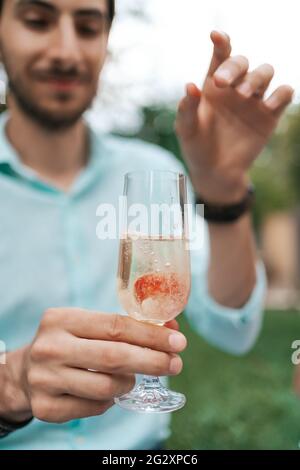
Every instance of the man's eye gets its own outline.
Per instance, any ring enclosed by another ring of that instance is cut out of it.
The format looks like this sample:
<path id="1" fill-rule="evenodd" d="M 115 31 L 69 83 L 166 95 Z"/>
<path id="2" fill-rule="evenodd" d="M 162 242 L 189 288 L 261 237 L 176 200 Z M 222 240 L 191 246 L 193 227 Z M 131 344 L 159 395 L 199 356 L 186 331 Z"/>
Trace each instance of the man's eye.
<path id="1" fill-rule="evenodd" d="M 34 28 L 35 29 L 43 29 L 47 28 L 47 27 L 49 23 L 47 20 L 41 19 L 33 19 L 27 18 L 29 19 L 25 19 L 25 23 L 30 27 Z"/>
<path id="2" fill-rule="evenodd" d="M 84 36 L 95 36 L 101 33 L 101 28 L 84 25 L 78 25 L 78 27 L 77 28 L 79 33 Z"/>

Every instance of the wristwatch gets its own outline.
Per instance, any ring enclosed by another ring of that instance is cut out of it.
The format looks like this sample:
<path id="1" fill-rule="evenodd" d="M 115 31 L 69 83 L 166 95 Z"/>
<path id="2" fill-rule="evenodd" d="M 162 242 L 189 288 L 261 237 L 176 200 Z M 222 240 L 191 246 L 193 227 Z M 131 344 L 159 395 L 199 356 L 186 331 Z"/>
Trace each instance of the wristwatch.
<path id="1" fill-rule="evenodd" d="M 215 205 L 211 204 L 203 199 L 199 196 L 196 196 L 196 205 L 204 205 L 204 219 L 210 222 L 221 224 L 229 224 L 234 222 L 241 218 L 244 214 L 250 211 L 253 206 L 255 199 L 255 191 L 254 186 L 250 185 L 245 196 L 241 201 L 235 204 L 229 205 Z"/>
<path id="2" fill-rule="evenodd" d="M 3 438 L 7 436 L 11 433 L 21 429 L 28 425 L 33 419 L 33 417 L 28 420 L 24 422 L 20 423 L 10 423 L 0 418 L 0 438 Z"/>

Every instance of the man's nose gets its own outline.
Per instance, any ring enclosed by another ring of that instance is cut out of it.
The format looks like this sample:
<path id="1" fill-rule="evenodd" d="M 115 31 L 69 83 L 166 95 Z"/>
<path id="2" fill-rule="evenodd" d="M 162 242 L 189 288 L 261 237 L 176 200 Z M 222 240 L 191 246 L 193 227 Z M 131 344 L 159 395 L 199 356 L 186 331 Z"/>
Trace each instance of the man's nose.
<path id="1" fill-rule="evenodd" d="M 48 54 L 53 61 L 60 62 L 67 67 L 74 64 L 79 62 L 81 58 L 80 47 L 79 41 L 74 23 L 72 19 L 68 17 L 61 19 L 59 23 L 53 32 L 52 40 L 48 50 Z"/>

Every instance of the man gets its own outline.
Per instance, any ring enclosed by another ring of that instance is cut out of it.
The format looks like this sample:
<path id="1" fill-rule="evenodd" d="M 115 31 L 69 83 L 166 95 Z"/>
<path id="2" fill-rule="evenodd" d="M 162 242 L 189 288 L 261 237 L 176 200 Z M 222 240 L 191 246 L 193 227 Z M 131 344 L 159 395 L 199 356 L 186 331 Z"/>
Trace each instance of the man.
<path id="1" fill-rule="evenodd" d="M 115 292 L 118 240 L 100 242 L 95 235 L 95 216 L 97 207 L 101 202 L 117 204 L 126 171 L 143 169 L 182 169 L 167 152 L 143 143 L 99 136 L 83 121 L 82 114 L 90 106 L 97 91 L 98 78 L 106 57 L 107 41 L 114 10 L 114 2 L 109 0 L 3 0 L 0 27 L 1 57 L 9 79 L 9 112 L 1 119 L 0 162 L 0 269 L 1 289 L 0 326 L 1 338 L 7 345 L 7 366 L 0 366 L 0 420 L 4 437 L 0 442 L 0 449 L 74 449 L 153 448 L 168 436 L 168 416 L 138 415 L 113 407 L 113 398 L 133 388 L 135 374 L 175 375 L 181 372 L 182 362 L 178 355 L 187 345 L 175 322 L 161 328 L 136 322 L 112 312 L 120 312 Z M 248 208 L 251 197 L 247 171 L 268 140 L 286 106 L 290 103 L 293 91 L 287 86 L 279 87 L 267 101 L 263 98 L 273 75 L 273 68 L 266 64 L 249 73 L 247 58 L 231 56 L 230 40 L 224 33 L 213 32 L 214 53 L 205 84 L 201 91 L 193 84 L 188 85 L 187 94 L 179 106 L 176 128 L 196 196 L 207 204 L 209 222 L 206 226 L 210 241 L 210 251 L 206 240 L 203 251 L 192 254 L 193 287 L 187 314 L 194 327 L 210 342 L 232 353 L 243 354 L 251 348 L 260 330 L 264 289 L 264 275 L 257 256 Z"/>

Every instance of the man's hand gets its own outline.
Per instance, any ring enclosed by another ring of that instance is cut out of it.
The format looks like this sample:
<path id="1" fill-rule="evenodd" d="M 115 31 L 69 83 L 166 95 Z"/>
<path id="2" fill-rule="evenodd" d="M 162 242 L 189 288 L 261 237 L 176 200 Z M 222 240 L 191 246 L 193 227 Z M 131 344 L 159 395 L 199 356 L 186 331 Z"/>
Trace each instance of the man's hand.
<path id="1" fill-rule="evenodd" d="M 231 50 L 230 39 L 225 33 L 213 32 L 211 38 L 214 44 L 214 51 L 210 67 L 202 91 L 194 84 L 188 84 L 186 97 L 180 102 L 175 126 L 195 190 L 208 202 L 219 204 L 231 204 L 239 201 L 245 196 L 248 184 L 247 171 L 263 149 L 275 128 L 283 112 L 292 99 L 293 89 L 289 86 L 281 86 L 265 101 L 264 96 L 274 75 L 274 71 L 272 66 L 265 64 L 250 73 L 248 60 L 242 56 L 231 57 Z"/>
<path id="2" fill-rule="evenodd" d="M 99 313 L 93 313 L 77 309 L 50 309 L 44 315 L 37 334 L 32 344 L 24 349 L 8 354 L 8 363 L 6 367 L 5 381 L 2 380 L 4 399 L 0 408 L 0 416 L 10 421 L 23 421 L 32 415 L 44 421 L 60 423 L 75 419 L 102 414 L 112 406 L 114 398 L 128 392 L 135 386 L 135 374 L 144 374 L 154 376 L 176 375 L 182 370 L 182 361 L 177 354 L 186 348 L 186 338 L 177 331 L 178 325 L 173 321 L 164 328 L 136 321 L 128 317 Z"/>

